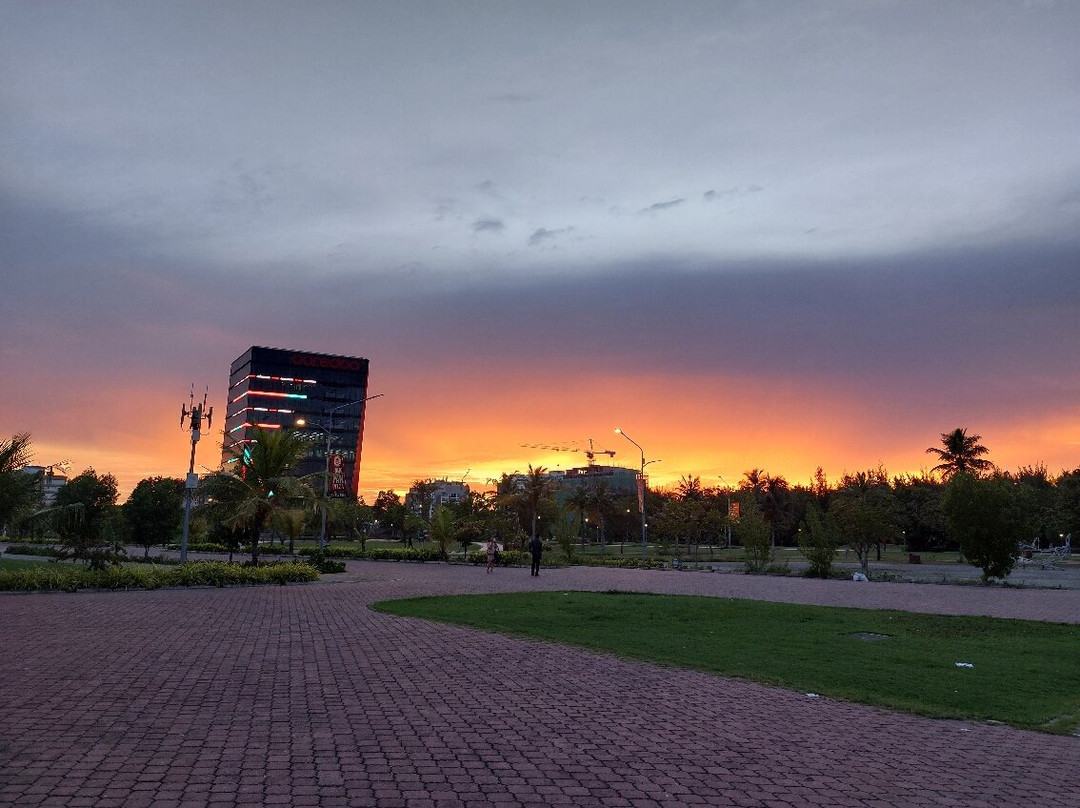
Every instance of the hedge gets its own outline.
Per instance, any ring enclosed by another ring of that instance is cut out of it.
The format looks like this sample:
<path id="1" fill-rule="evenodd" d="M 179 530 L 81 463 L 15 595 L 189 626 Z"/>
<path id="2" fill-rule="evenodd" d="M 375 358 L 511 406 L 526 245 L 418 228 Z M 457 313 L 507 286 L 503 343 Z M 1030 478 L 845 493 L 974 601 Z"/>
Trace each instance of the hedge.
<path id="1" fill-rule="evenodd" d="M 212 561 L 199 561 L 184 565 L 167 567 L 120 566 L 98 571 L 72 565 L 56 565 L 26 570 L 0 571 L 0 591 L 62 591 L 73 592 L 83 589 L 154 589 L 164 587 L 283 584 L 318 580 L 319 572 L 313 567 L 304 563 L 290 562 L 276 563 L 255 567 Z"/>

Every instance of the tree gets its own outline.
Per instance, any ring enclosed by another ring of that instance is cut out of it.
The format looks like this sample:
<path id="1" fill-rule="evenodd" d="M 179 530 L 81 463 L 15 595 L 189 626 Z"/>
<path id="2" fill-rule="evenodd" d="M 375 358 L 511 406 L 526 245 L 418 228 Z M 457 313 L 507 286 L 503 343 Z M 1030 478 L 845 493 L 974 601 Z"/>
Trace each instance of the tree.
<path id="1" fill-rule="evenodd" d="M 842 539 L 857 553 L 863 573 L 869 577 L 869 554 L 872 549 L 895 534 L 895 504 L 885 471 L 880 469 L 844 476 L 830 506 L 829 513 Z"/>
<path id="2" fill-rule="evenodd" d="M 578 533 L 578 536 L 584 548 L 584 539 L 583 528 L 587 520 L 588 511 L 591 506 L 591 495 L 589 491 L 586 487 L 579 487 L 574 489 L 570 495 L 566 500 L 566 504 L 570 511 L 575 514 L 575 520 Z"/>
<path id="3" fill-rule="evenodd" d="M 699 476 L 689 476 L 683 475 L 680 479 L 677 489 L 680 498 L 684 500 L 702 500 L 704 493 Z"/>
<path id="4" fill-rule="evenodd" d="M 535 539 L 537 534 L 537 521 L 541 503 L 550 497 L 553 485 L 545 467 L 541 466 L 534 468 L 530 463 L 523 493 L 524 499 L 529 508 L 531 529 L 530 533 L 531 539 Z"/>
<path id="5" fill-rule="evenodd" d="M 933 549 L 940 549 L 946 545 L 945 519 L 939 507 L 944 488 L 938 480 L 924 472 L 918 476 L 908 475 L 893 477 L 892 488 L 896 504 L 897 524 L 901 531 L 906 548 L 910 553 Z"/>
<path id="6" fill-rule="evenodd" d="M 309 514 L 306 508 L 281 508 L 274 511 L 270 517 L 270 525 L 275 530 L 289 538 L 289 551 L 291 556 L 295 556 L 295 541 L 302 533 Z"/>
<path id="7" fill-rule="evenodd" d="M 563 506 L 557 506 L 552 517 L 552 537 L 561 550 L 567 561 L 572 561 L 574 554 L 574 540 L 578 532 L 577 517 L 573 516 L 569 509 Z"/>
<path id="8" fill-rule="evenodd" d="M 744 473 L 744 479 L 739 486 L 740 491 L 752 493 L 756 503 L 770 527 L 770 540 L 775 547 L 777 531 L 787 531 L 793 527 L 793 514 L 788 482 L 782 475 L 770 475 L 762 469 L 755 468 Z"/>
<path id="9" fill-rule="evenodd" d="M 601 552 L 605 552 L 608 520 L 612 512 L 614 501 L 608 482 L 600 480 L 594 484 L 587 487 L 588 497 L 588 506 L 598 525 L 598 536 Z"/>
<path id="10" fill-rule="evenodd" d="M 946 515 L 949 532 L 959 541 L 965 558 L 981 569 L 984 584 L 995 578 L 1005 579 L 1012 570 L 1020 549 L 1016 533 L 1020 522 L 1011 485 L 1000 480 L 978 478 L 968 473 L 954 475 L 942 500 L 942 508 Z"/>
<path id="11" fill-rule="evenodd" d="M 1080 467 L 1070 471 L 1063 471 L 1056 481 L 1055 486 L 1056 501 L 1055 506 L 1056 522 L 1059 527 L 1059 532 L 1065 535 L 1080 537 Z"/>
<path id="12" fill-rule="evenodd" d="M 377 532 L 382 532 L 393 538 L 401 538 L 404 534 L 406 509 L 399 496 L 393 490 L 379 491 L 372 509 L 372 514 L 376 524 Z"/>
<path id="13" fill-rule="evenodd" d="M 1004 472 L 993 475 L 1004 483 L 1011 486 L 1019 522 L 1017 535 L 1026 540 L 1036 542 L 1043 546 L 1050 546 L 1056 543 L 1057 535 L 1055 505 L 1057 494 L 1054 484 L 1049 477 L 1045 465 L 1020 467 L 1015 473 Z"/>
<path id="14" fill-rule="evenodd" d="M 294 476 L 293 469 L 307 454 L 310 445 L 291 429 L 272 430 L 257 428 L 252 431 L 250 442 L 227 448 L 238 460 L 239 473 L 219 472 L 203 481 L 200 490 L 207 503 L 206 508 L 227 526 L 244 529 L 251 546 L 252 563 L 258 564 L 258 539 L 275 512 L 297 507 L 315 500 L 316 494 L 308 480 Z"/>
<path id="15" fill-rule="evenodd" d="M 834 520 L 825 513 L 815 501 L 808 506 L 798 538 L 798 547 L 809 563 L 809 575 L 829 579 L 836 551 L 841 544 Z"/>
<path id="16" fill-rule="evenodd" d="M 454 540 L 457 527 L 453 511 L 449 507 L 439 506 L 432 515 L 429 524 L 429 528 L 432 540 L 438 545 L 443 560 L 448 560 L 448 549 Z"/>
<path id="17" fill-rule="evenodd" d="M 772 559 L 772 552 L 771 527 L 762 514 L 757 508 L 749 508 L 741 514 L 735 528 L 735 535 L 745 550 L 747 571 L 756 573 L 764 571 Z"/>
<path id="18" fill-rule="evenodd" d="M 118 495 L 117 480 L 110 474 L 98 475 L 93 468 L 88 468 L 57 491 L 56 510 L 61 516 L 57 528 L 65 546 L 73 559 L 86 561 L 93 567 L 102 567 L 109 563 L 117 564 L 123 555 L 122 545 L 113 513 Z"/>
<path id="19" fill-rule="evenodd" d="M 433 509 L 434 495 L 439 489 L 440 485 L 435 479 L 416 479 L 406 497 L 406 506 L 411 508 L 421 519 L 428 520 L 433 516 Z"/>
<path id="20" fill-rule="evenodd" d="M 6 532 L 19 516 L 33 509 L 40 502 L 41 488 L 41 476 L 29 474 L 22 470 L 30 461 L 32 456 L 30 435 L 26 433 L 13 435 L 11 439 L 0 441 L 0 529 Z"/>
<path id="21" fill-rule="evenodd" d="M 181 527 L 185 489 L 183 480 L 158 476 L 141 480 L 121 508 L 132 541 L 144 547 L 144 557 L 148 557 L 150 547 L 155 544 L 165 544 L 174 540 Z"/>
<path id="22" fill-rule="evenodd" d="M 941 440 L 944 448 L 928 447 L 925 452 L 935 455 L 940 462 L 931 471 L 940 473 L 946 481 L 958 474 L 968 473 L 976 475 L 980 472 L 993 470 L 994 466 L 992 462 L 982 458 L 990 451 L 979 443 L 981 435 L 967 435 L 965 428 L 958 428 L 950 432 L 941 434 Z"/>
<path id="23" fill-rule="evenodd" d="M 369 528 L 374 518 L 374 509 L 364 503 L 363 499 L 341 498 L 331 499 L 329 513 L 331 525 L 344 528 L 349 537 L 361 541 L 361 552 L 365 551 Z"/>

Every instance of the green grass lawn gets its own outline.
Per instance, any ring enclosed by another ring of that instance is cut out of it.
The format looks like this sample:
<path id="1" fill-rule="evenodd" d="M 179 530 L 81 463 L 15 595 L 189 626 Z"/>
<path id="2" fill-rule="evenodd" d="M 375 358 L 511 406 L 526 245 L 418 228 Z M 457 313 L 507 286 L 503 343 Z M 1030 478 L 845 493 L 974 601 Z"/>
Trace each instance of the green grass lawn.
<path id="1" fill-rule="evenodd" d="M 987 618 L 934 616 L 899 612 L 795 605 L 731 599 L 630 593 L 547 592 L 424 598 L 374 603 L 375 610 L 584 647 L 627 657 L 700 670 L 933 717 L 997 721 L 1024 728 L 1067 734 L 1080 726 L 1080 626 Z M 862 639 L 855 635 L 881 635 L 883 639 Z M 957 667 L 956 662 L 971 663 L 973 667 Z"/>

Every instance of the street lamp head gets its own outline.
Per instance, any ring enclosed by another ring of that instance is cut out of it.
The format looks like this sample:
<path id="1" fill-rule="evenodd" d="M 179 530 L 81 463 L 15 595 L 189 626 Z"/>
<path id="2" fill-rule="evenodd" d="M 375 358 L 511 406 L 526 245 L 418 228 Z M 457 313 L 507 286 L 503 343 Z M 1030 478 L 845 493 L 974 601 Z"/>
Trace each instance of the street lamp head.
<path id="1" fill-rule="evenodd" d="M 622 430 L 620 428 L 616 427 L 613 431 L 617 434 L 622 434 Z"/>
<path id="2" fill-rule="evenodd" d="M 306 426 L 307 423 L 305 418 L 300 417 L 295 420 L 294 425 L 300 427 Z"/>

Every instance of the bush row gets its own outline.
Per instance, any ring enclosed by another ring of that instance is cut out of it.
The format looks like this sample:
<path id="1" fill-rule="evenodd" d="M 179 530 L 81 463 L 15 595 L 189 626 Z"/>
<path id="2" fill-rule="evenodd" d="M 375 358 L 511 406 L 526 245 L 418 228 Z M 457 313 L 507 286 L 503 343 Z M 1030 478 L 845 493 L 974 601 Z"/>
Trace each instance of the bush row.
<path id="1" fill-rule="evenodd" d="M 96 570 L 70 565 L 45 566 L 28 570 L 0 571 L 0 590 L 13 591 L 62 591 L 73 592 L 83 589 L 154 589 L 163 587 L 280 584 L 318 580 L 319 572 L 309 564 L 292 562 L 278 563 L 255 567 L 211 561 L 200 561 L 184 565 L 164 567 L 125 566 Z"/>
<path id="2" fill-rule="evenodd" d="M 371 548 L 364 554 L 356 557 L 365 558 L 372 560 L 388 560 L 422 562 L 442 561 L 443 557 L 438 547 L 430 546 L 414 548 Z M 328 555 L 337 555 L 328 551 Z"/>
<path id="3" fill-rule="evenodd" d="M 638 557 L 624 557 L 612 558 L 593 556 L 575 556 L 574 563 L 578 565 L 603 567 L 662 570 L 668 567 L 664 561 L 657 559 L 642 559 Z"/>
<path id="4" fill-rule="evenodd" d="M 31 544 L 22 544 L 18 546 L 9 546 L 5 552 L 6 555 L 14 555 L 35 556 L 55 558 L 63 556 L 63 551 L 57 548 L 51 546 Z"/>
<path id="5" fill-rule="evenodd" d="M 501 566 L 516 566 L 523 565 L 531 561 L 531 555 L 523 551 L 509 550 L 504 550 L 499 552 L 497 559 L 497 564 Z M 474 551 L 467 555 L 466 562 L 473 564 L 487 564 L 487 555 L 485 551 Z"/>

